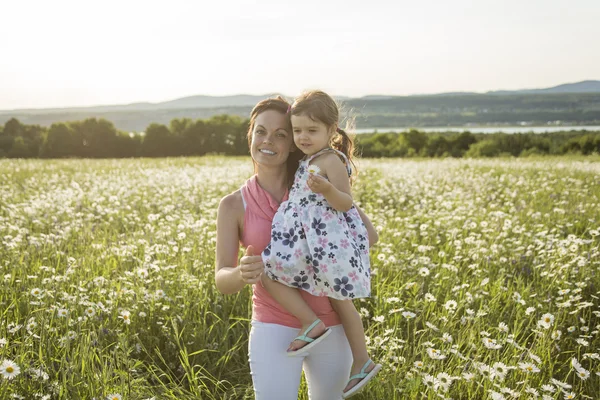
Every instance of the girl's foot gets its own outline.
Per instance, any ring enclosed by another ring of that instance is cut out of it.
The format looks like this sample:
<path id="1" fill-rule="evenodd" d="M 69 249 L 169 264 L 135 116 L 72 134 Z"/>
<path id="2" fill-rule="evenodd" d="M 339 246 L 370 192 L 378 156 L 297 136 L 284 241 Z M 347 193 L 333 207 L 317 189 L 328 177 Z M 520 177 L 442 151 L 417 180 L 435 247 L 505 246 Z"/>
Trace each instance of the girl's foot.
<path id="1" fill-rule="evenodd" d="M 343 390 L 344 394 L 350 390 L 360 382 L 360 381 L 365 378 L 357 378 L 355 379 L 349 380 L 347 385 Z M 351 370 L 350 376 L 352 376 L 360 373 L 365 363 L 353 363 Z M 364 372 L 368 374 L 370 372 L 376 367 L 375 363 L 371 362 L 364 371 Z"/>
<path id="2" fill-rule="evenodd" d="M 319 323 L 311 329 L 309 329 L 313 323 L 304 324 L 301 328 L 299 332 L 299 337 L 305 334 L 308 338 L 315 339 L 319 337 L 324 334 L 327 330 L 327 328 L 323 322 L 319 320 Z M 296 339 L 290 343 L 290 345 L 287 350 L 289 352 L 293 352 L 301 349 L 310 343 L 306 341 Z"/>

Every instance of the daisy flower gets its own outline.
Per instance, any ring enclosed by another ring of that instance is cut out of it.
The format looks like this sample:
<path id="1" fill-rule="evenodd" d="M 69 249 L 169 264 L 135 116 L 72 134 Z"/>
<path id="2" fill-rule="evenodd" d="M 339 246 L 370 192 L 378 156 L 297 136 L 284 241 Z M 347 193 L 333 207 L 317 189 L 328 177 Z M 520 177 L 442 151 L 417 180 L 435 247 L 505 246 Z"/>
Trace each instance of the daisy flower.
<path id="1" fill-rule="evenodd" d="M 462 375 L 463 379 L 468 382 L 472 381 L 475 377 L 476 376 L 472 373 L 464 372 Z"/>
<path id="2" fill-rule="evenodd" d="M 540 370 L 535 364 L 528 362 L 520 362 L 518 365 L 521 370 L 527 373 L 536 373 L 540 372 Z"/>
<path id="3" fill-rule="evenodd" d="M 449 300 L 444 304 L 444 308 L 449 311 L 454 311 L 457 307 L 457 302 L 453 300 Z"/>
<path id="4" fill-rule="evenodd" d="M 546 329 L 550 328 L 554 320 L 554 316 L 551 314 L 547 313 L 543 315 L 538 323 L 538 327 L 542 327 L 542 328 Z"/>
<path id="5" fill-rule="evenodd" d="M 131 321 L 130 318 L 130 312 L 125 310 L 121 311 L 119 316 L 117 317 L 120 319 L 122 319 L 125 324 L 129 325 Z"/>
<path id="6" fill-rule="evenodd" d="M 3 360 L 2 364 L 0 364 L 0 375 L 1 375 L 6 379 L 10 380 L 19 375 L 20 373 L 20 368 L 17 364 L 10 360 Z"/>
<path id="7" fill-rule="evenodd" d="M 432 302 L 436 301 L 436 298 L 430 293 L 426 293 L 424 296 L 425 300 L 428 302 Z"/>
<path id="8" fill-rule="evenodd" d="M 449 388 L 452 383 L 452 377 L 448 374 L 444 372 L 440 372 L 436 377 L 435 386 L 434 386 L 436 390 L 440 388 L 445 392 L 446 392 L 450 389 Z"/>
<path id="9" fill-rule="evenodd" d="M 32 330 L 38 325 L 36 321 L 35 321 L 32 317 L 27 324 L 26 327 L 27 330 L 30 331 Z"/>
<path id="10" fill-rule="evenodd" d="M 528 307 L 525 312 L 527 316 L 528 315 L 529 315 L 533 313 L 534 311 L 535 313 L 535 307 Z"/>
<path id="11" fill-rule="evenodd" d="M 313 164 L 310 164 L 307 169 L 309 173 L 313 174 L 317 174 L 321 171 L 319 167 L 317 165 Z"/>
<path id="12" fill-rule="evenodd" d="M 508 372 L 508 370 L 507 366 L 503 363 L 499 362 L 495 362 L 492 367 L 494 376 L 499 378 L 500 381 L 504 381 L 505 377 Z"/>
<path id="13" fill-rule="evenodd" d="M 559 330 L 556 330 L 552 332 L 551 337 L 554 340 L 559 340 L 561 338 L 562 334 L 563 333 Z"/>
<path id="14" fill-rule="evenodd" d="M 445 359 L 447 357 L 438 350 L 433 348 L 428 348 L 427 350 L 427 354 L 428 354 L 430 358 L 437 360 Z"/>
<path id="15" fill-rule="evenodd" d="M 502 345 L 497 343 L 495 339 L 489 338 L 482 338 L 482 341 L 485 347 L 489 349 L 498 349 L 502 348 Z"/>

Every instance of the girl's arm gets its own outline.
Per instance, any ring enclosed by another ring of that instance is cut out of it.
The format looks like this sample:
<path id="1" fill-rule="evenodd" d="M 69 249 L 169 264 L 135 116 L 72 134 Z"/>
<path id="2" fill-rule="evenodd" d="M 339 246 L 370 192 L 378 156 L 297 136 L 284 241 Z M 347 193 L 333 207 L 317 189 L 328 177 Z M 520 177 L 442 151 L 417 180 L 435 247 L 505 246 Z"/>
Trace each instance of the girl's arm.
<path id="1" fill-rule="evenodd" d="M 239 222 L 244 213 L 243 204 L 239 192 L 235 192 L 223 198 L 219 205 L 217 220 L 217 231 L 215 277 L 215 283 L 219 291 L 224 294 L 232 294 L 238 292 L 247 284 L 256 283 L 260 278 L 260 273 L 263 269 L 262 260 L 260 256 L 253 256 L 247 251 L 245 256 L 240 260 L 240 264 L 238 266 L 239 236 L 240 227 Z M 259 274 L 258 278 L 254 277 Z"/>
<path id="2" fill-rule="evenodd" d="M 319 159 L 318 165 L 323 173 L 327 176 L 328 180 L 317 174 L 311 174 L 307 182 L 312 191 L 316 193 L 321 193 L 332 207 L 337 210 L 343 212 L 349 211 L 353 204 L 353 200 L 351 195 L 350 182 L 348 177 L 348 173 L 344 164 L 336 154 L 323 154 Z"/>

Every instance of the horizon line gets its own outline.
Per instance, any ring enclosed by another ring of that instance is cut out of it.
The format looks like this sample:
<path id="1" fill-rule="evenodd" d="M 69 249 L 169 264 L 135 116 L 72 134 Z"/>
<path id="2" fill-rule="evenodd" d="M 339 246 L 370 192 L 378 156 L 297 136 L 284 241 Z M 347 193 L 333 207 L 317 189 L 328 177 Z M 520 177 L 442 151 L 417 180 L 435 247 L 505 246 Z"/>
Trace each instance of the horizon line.
<path id="1" fill-rule="evenodd" d="M 219 95 L 201 94 L 186 95 L 156 102 L 144 101 L 135 101 L 127 103 L 83 105 L 52 107 L 28 108 L 22 108 L 0 109 L 0 112 L 29 111 L 45 110 L 47 111 L 69 109 L 82 109 L 102 107 L 109 107 L 128 106 L 140 104 L 155 105 L 166 103 L 189 98 L 198 97 L 227 98 L 239 96 L 261 97 L 268 98 L 272 96 L 279 95 L 293 100 L 294 96 L 288 96 L 278 92 L 271 92 L 269 93 L 253 94 L 243 93 Z M 584 79 L 584 80 L 573 82 L 562 83 L 542 88 L 503 89 L 499 89 L 484 91 L 455 91 L 427 93 L 395 94 L 366 94 L 361 96 L 331 95 L 335 98 L 360 99 L 367 97 L 400 97 L 429 96 L 455 94 L 485 94 L 499 92 L 514 92 L 534 90 L 543 90 L 555 88 L 560 86 L 577 84 L 589 82 L 600 82 L 600 79 Z"/>

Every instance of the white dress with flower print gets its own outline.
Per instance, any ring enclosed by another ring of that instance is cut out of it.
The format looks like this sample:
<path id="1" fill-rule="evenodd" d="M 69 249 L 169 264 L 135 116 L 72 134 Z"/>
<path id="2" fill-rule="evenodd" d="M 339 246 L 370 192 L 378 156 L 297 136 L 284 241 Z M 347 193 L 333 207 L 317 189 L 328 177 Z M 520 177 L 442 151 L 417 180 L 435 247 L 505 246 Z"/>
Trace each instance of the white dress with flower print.
<path id="1" fill-rule="evenodd" d="M 309 176 L 308 167 L 312 159 L 326 152 L 335 152 L 344 159 L 349 175 L 351 171 L 348 161 L 344 154 L 334 149 L 327 148 L 306 159 L 301 161 L 287 201 L 282 202 L 273 220 L 271 242 L 265 249 L 262 254 L 266 272 L 269 278 L 289 286 L 302 289 L 314 295 L 345 300 L 370 296 L 370 266 L 367 230 L 354 206 L 347 212 L 341 212 L 334 209 L 329 205 L 322 194 L 315 193 L 306 185 Z"/>

